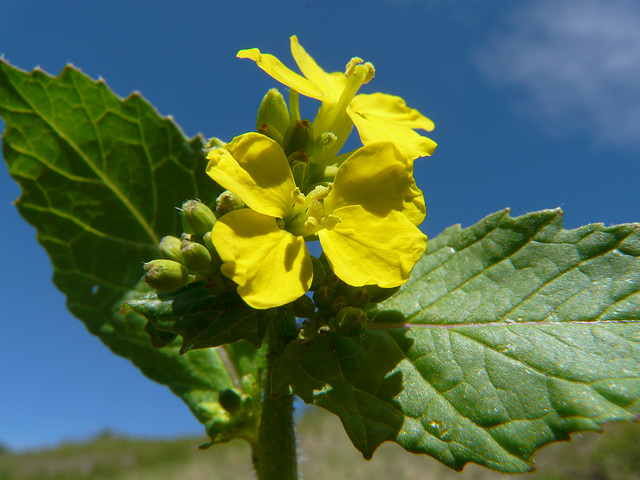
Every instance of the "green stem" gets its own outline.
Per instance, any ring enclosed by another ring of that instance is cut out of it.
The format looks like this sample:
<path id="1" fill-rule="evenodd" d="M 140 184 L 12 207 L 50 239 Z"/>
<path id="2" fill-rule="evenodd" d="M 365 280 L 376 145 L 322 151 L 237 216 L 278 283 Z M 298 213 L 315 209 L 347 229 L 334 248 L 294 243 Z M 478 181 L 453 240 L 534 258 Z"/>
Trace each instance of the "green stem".
<path id="1" fill-rule="evenodd" d="M 270 382 L 271 373 L 275 362 L 286 346 L 290 320 L 282 317 L 277 317 L 272 320 L 267 333 L 268 348 L 266 373 L 263 380 L 263 395 L 261 417 L 257 442 L 253 447 L 253 462 L 258 480 L 297 480 L 297 458 L 293 416 L 293 395 L 283 395 L 277 398 L 271 398 L 270 393 L 271 389 Z"/>

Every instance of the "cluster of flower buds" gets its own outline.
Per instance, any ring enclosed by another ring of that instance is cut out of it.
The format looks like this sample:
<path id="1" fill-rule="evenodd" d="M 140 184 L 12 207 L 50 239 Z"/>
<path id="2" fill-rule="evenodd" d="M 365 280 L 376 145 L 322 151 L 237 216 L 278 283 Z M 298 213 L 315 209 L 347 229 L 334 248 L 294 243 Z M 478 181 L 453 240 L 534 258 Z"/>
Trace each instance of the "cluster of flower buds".
<path id="1" fill-rule="evenodd" d="M 207 288 L 215 294 L 220 294 L 227 290 L 229 282 L 222 277 L 220 273 L 221 261 L 211 241 L 211 231 L 216 221 L 216 215 L 208 206 L 198 200 L 190 200 L 183 203 L 180 209 L 183 231 L 181 238 L 170 236 L 163 237 L 158 247 L 161 257 L 144 264 L 144 281 L 151 287 L 159 291 L 169 293 L 177 291 L 189 284 L 198 281 L 204 281 Z M 225 198 L 220 203 L 227 209 L 227 202 Z"/>
<path id="2" fill-rule="evenodd" d="M 257 117 L 257 132 L 267 136 L 278 143 L 282 148 L 289 162 L 296 186 L 303 188 L 315 184 L 333 181 L 337 167 L 318 166 L 311 164 L 311 157 L 320 153 L 333 145 L 337 139 L 330 131 L 317 136 L 312 123 L 307 119 L 300 119 L 297 107 L 291 110 L 291 115 L 282 94 L 274 87 L 267 92 L 260 105 Z M 296 92 L 292 91 L 292 96 L 297 96 Z"/>
<path id="3" fill-rule="evenodd" d="M 332 272 L 325 256 L 321 255 L 320 259 L 311 256 L 314 272 L 314 279 L 311 288 L 312 296 L 303 296 L 292 303 L 293 311 L 297 317 L 307 319 L 299 338 L 303 341 L 314 336 L 318 331 L 329 330 L 344 336 L 356 336 L 363 333 L 369 320 L 367 310 L 375 304 L 388 298 L 400 288 L 382 288 L 375 285 L 369 285 L 361 287 L 350 286 L 341 280 Z"/>

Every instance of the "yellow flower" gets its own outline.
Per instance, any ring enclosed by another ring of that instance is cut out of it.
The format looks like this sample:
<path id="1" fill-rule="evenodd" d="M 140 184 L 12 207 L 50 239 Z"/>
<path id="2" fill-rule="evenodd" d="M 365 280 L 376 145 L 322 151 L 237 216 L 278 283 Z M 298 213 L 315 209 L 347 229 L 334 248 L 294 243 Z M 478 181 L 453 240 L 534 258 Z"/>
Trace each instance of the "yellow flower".
<path id="1" fill-rule="evenodd" d="M 291 49 L 293 57 L 304 76 L 299 75 L 288 68 L 272 55 L 262 53 L 256 48 L 240 50 L 236 56 L 254 60 L 258 66 L 275 79 L 303 95 L 317 99 L 323 102 L 314 123 L 314 128 L 317 133 L 332 131 L 338 138 L 337 147 L 329 154 L 334 154 L 344 142 L 351 128 L 355 124 L 363 145 L 380 141 L 392 141 L 412 160 L 418 157 L 431 155 L 437 145 L 432 140 L 417 133 L 415 129 L 430 131 L 434 128 L 434 123 L 414 109 L 407 107 L 405 101 L 400 97 L 379 93 L 369 95 L 356 93 L 360 86 L 370 80 L 374 73 L 373 66 L 369 63 L 362 63 L 362 59 L 354 58 L 347 64 L 346 73 L 338 72 L 328 73 L 321 69 L 300 45 L 295 34 L 291 39 Z"/>
<path id="2" fill-rule="evenodd" d="M 376 284 L 382 287 L 393 287 L 406 283 L 411 270 L 426 248 L 427 239 L 415 225 L 424 219 L 425 209 L 422 193 L 416 187 L 412 175 L 412 161 L 391 142 L 376 142 L 357 150 L 338 169 L 333 187 L 318 186 L 304 196 L 297 188 L 282 148 L 268 137 L 255 133 L 249 133 L 237 137 L 224 147 L 211 150 L 208 155 L 207 173 L 218 183 L 238 196 L 249 208 L 231 211 L 217 221 L 212 232 L 212 240 L 223 262 L 221 272 L 238 284 L 238 292 L 250 306 L 260 309 L 275 307 L 291 302 L 308 291 L 314 272 L 304 240 L 317 236 L 336 275 L 350 285 L 357 286 Z"/>

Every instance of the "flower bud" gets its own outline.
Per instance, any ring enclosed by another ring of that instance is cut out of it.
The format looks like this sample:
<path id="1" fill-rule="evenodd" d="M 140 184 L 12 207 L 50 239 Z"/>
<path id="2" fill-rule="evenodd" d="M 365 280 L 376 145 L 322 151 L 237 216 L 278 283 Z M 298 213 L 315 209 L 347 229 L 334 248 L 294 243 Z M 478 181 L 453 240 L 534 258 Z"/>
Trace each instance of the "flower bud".
<path id="1" fill-rule="evenodd" d="M 284 141 L 283 136 L 280 132 L 270 125 L 265 123 L 258 127 L 257 132 L 270 138 L 275 141 L 282 147 Z"/>
<path id="2" fill-rule="evenodd" d="M 371 296 L 368 291 L 365 287 L 359 287 L 355 288 L 351 287 L 349 293 L 347 294 L 346 301 L 347 305 L 354 307 L 363 308 L 369 303 Z"/>
<path id="3" fill-rule="evenodd" d="M 315 139 L 314 138 L 312 123 L 305 119 L 296 122 L 289 126 L 285 134 L 283 145 L 286 157 L 299 150 L 304 151 L 307 155 L 311 155 Z"/>
<path id="4" fill-rule="evenodd" d="M 313 278 L 310 290 L 315 291 L 323 284 L 326 278 L 326 270 L 321 260 L 315 257 L 311 256 L 311 260 L 313 269 Z"/>
<path id="5" fill-rule="evenodd" d="M 348 306 L 347 304 L 346 297 L 342 296 L 337 296 L 333 301 L 329 307 L 329 313 L 333 315 L 336 315 L 339 311 Z"/>
<path id="6" fill-rule="evenodd" d="M 181 251 L 181 240 L 174 236 L 166 236 L 162 238 L 158 247 L 160 254 L 162 258 L 172 260 L 181 263 L 184 261 Z"/>
<path id="7" fill-rule="evenodd" d="M 194 242 L 183 241 L 182 243 L 181 252 L 183 256 L 185 266 L 189 269 L 195 271 L 207 270 L 211 261 L 211 255 L 205 246 Z"/>
<path id="8" fill-rule="evenodd" d="M 272 128 L 279 133 L 282 139 L 289 125 L 290 121 L 289 112 L 285 101 L 282 95 L 276 88 L 271 88 L 264 97 L 259 107 L 257 117 L 257 128 L 260 133 L 261 127 L 265 124 Z"/>
<path id="9" fill-rule="evenodd" d="M 387 299 L 393 295 L 394 293 L 398 291 L 400 287 L 387 288 L 383 288 L 376 285 L 366 285 L 365 287 L 370 295 L 370 302 L 377 303 Z"/>
<path id="10" fill-rule="evenodd" d="M 334 291 L 329 287 L 322 285 L 315 290 L 313 296 L 313 300 L 316 307 L 320 309 L 327 307 L 330 305 L 333 299 L 333 295 Z"/>
<path id="11" fill-rule="evenodd" d="M 330 319 L 330 327 L 337 333 L 344 336 L 356 336 L 364 332 L 368 318 L 365 311 L 361 309 L 353 307 L 345 307 L 340 310 L 335 318 Z"/>
<path id="12" fill-rule="evenodd" d="M 315 311 L 315 307 L 314 303 L 311 298 L 306 295 L 304 295 L 296 299 L 292 304 L 292 309 L 295 316 L 299 318 L 305 318 L 310 319 L 313 315 Z"/>
<path id="13" fill-rule="evenodd" d="M 241 199 L 231 192 L 227 190 L 217 197 L 216 202 L 216 211 L 219 215 L 223 215 L 233 210 L 246 207 L 245 203 Z"/>
<path id="14" fill-rule="evenodd" d="M 296 161 L 291 165 L 291 169 L 294 179 L 294 183 L 298 186 L 304 185 L 304 181 L 307 169 L 307 163 L 298 161 Z"/>
<path id="15" fill-rule="evenodd" d="M 220 404 L 227 412 L 232 413 L 236 411 L 241 407 L 242 403 L 242 397 L 236 390 L 232 389 L 227 389 L 220 392 L 218 400 Z"/>
<path id="16" fill-rule="evenodd" d="M 144 280 L 146 284 L 155 289 L 164 292 L 174 292 L 185 286 L 189 282 L 189 277 L 185 266 L 175 261 L 166 259 L 156 259 L 144 264 Z"/>
<path id="17" fill-rule="evenodd" d="M 216 221 L 216 218 L 213 211 L 203 203 L 197 200 L 190 200 L 183 203 L 181 209 L 180 209 L 183 221 L 183 225 L 187 233 L 192 233 L 201 236 L 212 229 Z"/>
<path id="18" fill-rule="evenodd" d="M 211 258 L 210 271 L 217 272 L 219 268 L 222 264 L 222 261 L 212 241 L 211 232 L 207 232 L 202 238 L 205 246 L 209 251 Z"/>

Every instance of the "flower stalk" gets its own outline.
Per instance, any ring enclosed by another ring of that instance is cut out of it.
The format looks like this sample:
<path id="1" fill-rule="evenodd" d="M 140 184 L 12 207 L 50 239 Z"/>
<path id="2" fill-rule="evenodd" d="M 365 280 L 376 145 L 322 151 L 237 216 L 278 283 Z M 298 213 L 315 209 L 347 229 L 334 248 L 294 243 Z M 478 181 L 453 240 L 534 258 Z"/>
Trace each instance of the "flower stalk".
<path id="1" fill-rule="evenodd" d="M 258 480 L 298 480 L 296 443 L 293 416 L 293 395 L 283 395 L 273 399 L 271 395 L 271 373 L 278 358 L 291 338 L 289 331 L 296 326 L 290 316 L 280 315 L 273 319 L 267 331 L 268 350 L 267 355 L 267 367 L 263 379 L 263 392 L 261 416 L 257 443 L 252 446 L 252 459 Z"/>

